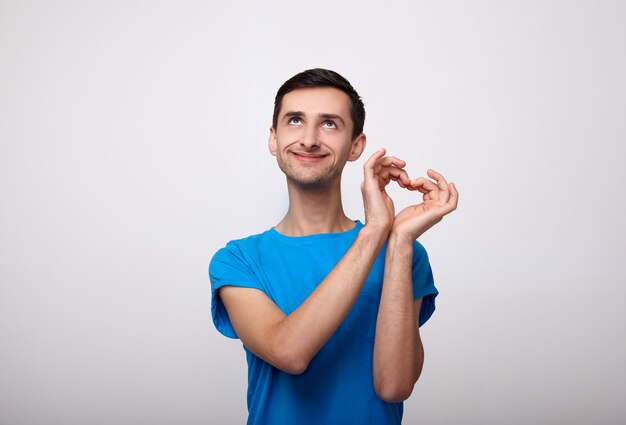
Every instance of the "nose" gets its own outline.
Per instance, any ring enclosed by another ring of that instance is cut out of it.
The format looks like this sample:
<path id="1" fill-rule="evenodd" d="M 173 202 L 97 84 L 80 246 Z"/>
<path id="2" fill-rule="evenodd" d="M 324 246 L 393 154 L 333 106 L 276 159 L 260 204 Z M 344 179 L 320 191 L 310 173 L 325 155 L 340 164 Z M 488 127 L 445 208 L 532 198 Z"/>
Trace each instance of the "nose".
<path id="1" fill-rule="evenodd" d="M 319 146 L 319 142 L 317 128 L 311 127 L 304 132 L 303 136 L 300 141 L 301 147 L 307 150 L 316 150 Z"/>

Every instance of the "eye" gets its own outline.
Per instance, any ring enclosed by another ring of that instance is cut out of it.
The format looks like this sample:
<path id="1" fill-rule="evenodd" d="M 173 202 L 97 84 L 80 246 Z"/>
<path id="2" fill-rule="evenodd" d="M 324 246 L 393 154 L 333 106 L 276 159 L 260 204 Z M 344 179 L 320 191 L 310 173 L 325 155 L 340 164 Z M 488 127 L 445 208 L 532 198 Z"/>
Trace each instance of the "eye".
<path id="1" fill-rule="evenodd" d="M 289 124 L 295 125 L 299 125 L 303 122 L 302 121 L 299 117 L 293 117 L 289 119 Z"/>
<path id="2" fill-rule="evenodd" d="M 333 121 L 325 121 L 323 124 L 324 127 L 327 128 L 333 129 L 337 127 Z"/>

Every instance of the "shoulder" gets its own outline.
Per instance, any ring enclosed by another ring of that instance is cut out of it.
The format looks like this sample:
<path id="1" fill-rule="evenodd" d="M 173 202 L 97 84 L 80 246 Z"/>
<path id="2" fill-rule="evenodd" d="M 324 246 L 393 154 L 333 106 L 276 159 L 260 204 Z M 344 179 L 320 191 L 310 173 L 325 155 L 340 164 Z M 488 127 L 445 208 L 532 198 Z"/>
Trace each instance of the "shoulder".
<path id="1" fill-rule="evenodd" d="M 267 236 L 268 231 L 262 233 L 249 236 L 244 238 L 231 240 L 223 247 L 218 250 L 214 255 L 211 261 L 211 263 L 218 261 L 223 261 L 232 258 L 243 258 L 248 254 L 252 253 L 260 248 Z"/>
<path id="2" fill-rule="evenodd" d="M 248 286 L 257 288 L 261 286 L 263 271 L 262 260 L 263 252 L 268 250 L 264 246 L 267 232 L 250 236 L 245 238 L 232 240 L 214 254 L 210 261 L 208 271 L 210 281 L 214 291 L 225 285 L 244 286 Z"/>

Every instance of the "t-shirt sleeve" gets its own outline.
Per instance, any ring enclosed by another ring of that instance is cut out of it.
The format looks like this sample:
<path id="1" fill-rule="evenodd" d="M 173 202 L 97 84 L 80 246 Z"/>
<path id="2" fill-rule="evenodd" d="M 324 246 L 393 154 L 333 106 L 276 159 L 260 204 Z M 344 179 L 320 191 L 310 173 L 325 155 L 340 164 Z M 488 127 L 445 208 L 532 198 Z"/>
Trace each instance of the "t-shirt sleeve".
<path id="1" fill-rule="evenodd" d="M 422 326 L 431 316 L 435 309 L 435 299 L 438 293 L 434 283 L 432 271 L 426 250 L 418 241 L 414 242 L 412 273 L 414 299 L 423 298 L 419 316 L 419 326 Z"/>
<path id="2" fill-rule="evenodd" d="M 263 290 L 261 284 L 255 274 L 252 267 L 246 259 L 240 247 L 235 242 L 230 242 L 223 248 L 216 252 L 211 261 L 209 267 L 209 276 L 211 284 L 211 291 L 212 295 L 211 306 L 211 310 L 213 322 L 217 330 L 224 335 L 230 338 L 238 338 L 230 320 L 228 313 L 218 293 L 218 289 L 224 286 L 233 286 L 253 288 Z"/>

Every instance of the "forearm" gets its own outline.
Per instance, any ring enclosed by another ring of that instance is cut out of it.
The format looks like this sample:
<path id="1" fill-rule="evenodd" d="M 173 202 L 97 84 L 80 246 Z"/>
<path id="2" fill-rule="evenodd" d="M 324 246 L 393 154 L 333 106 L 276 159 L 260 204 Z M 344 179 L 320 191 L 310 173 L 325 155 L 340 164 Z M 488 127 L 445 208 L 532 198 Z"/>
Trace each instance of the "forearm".
<path id="1" fill-rule="evenodd" d="M 366 225 L 360 231 L 354 243 L 339 262 L 304 302 L 294 311 L 285 317 L 273 327 L 270 338 L 274 351 L 287 359 L 287 363 L 296 364 L 295 371 L 304 370 L 310 361 L 329 339 L 346 317 L 357 299 L 366 279 L 386 237 L 386 232 L 370 228 Z"/>
<path id="2" fill-rule="evenodd" d="M 412 284 L 412 267 L 413 247 L 412 240 L 403 239 L 391 234 L 387 246 L 384 280 L 377 321 L 374 351 L 374 385 L 379 396 L 387 401 L 401 401 L 408 398 L 421 372 L 423 361 L 423 349 L 420 338 L 417 322 L 419 303 L 415 303 Z"/>

